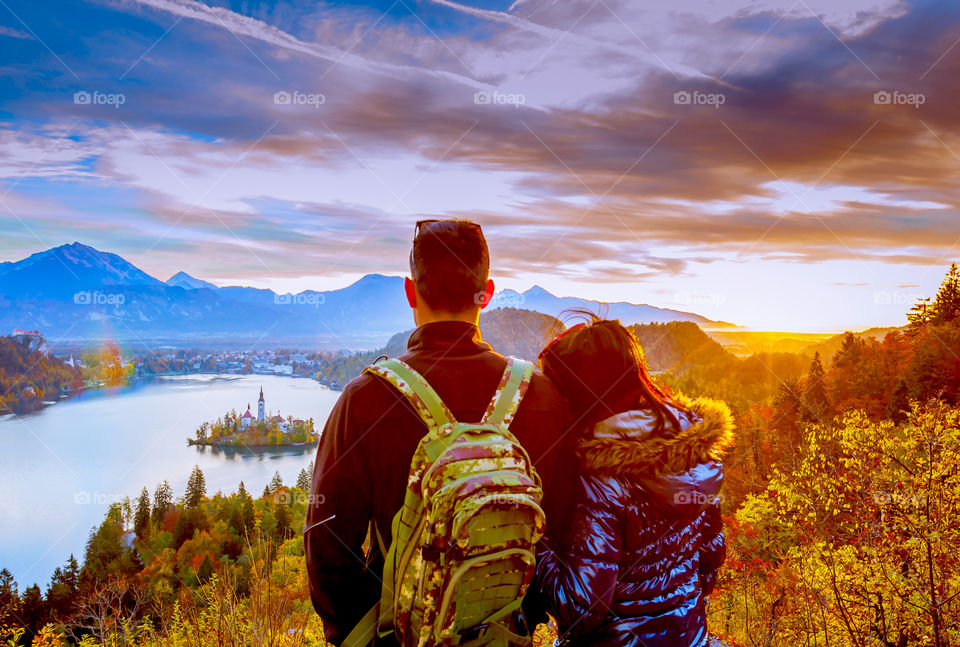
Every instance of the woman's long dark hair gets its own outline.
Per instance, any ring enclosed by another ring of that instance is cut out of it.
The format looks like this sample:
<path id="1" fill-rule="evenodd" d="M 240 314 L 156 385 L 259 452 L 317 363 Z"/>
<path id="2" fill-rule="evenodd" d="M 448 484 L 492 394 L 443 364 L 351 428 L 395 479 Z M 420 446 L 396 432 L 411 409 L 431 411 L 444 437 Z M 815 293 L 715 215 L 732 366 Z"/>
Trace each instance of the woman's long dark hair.
<path id="1" fill-rule="evenodd" d="M 573 327 L 553 340 L 540 354 L 540 364 L 543 371 L 557 386 L 569 402 L 575 418 L 588 428 L 603 419 L 627 411 L 642 408 L 651 410 L 657 418 L 657 432 L 663 432 L 668 425 L 678 432 L 682 429 L 674 410 L 688 411 L 650 378 L 642 347 L 634 334 L 617 320 L 608 320 L 586 311 L 574 311 L 574 314 L 588 317 L 588 323 Z"/>

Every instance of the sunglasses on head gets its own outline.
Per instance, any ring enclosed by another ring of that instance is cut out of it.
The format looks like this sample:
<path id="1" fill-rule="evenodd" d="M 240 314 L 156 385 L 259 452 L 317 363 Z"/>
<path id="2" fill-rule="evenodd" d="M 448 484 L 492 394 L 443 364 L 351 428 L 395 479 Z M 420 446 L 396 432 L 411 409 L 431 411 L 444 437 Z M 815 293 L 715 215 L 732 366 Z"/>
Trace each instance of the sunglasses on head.
<path id="1" fill-rule="evenodd" d="M 426 219 L 415 222 L 415 227 L 414 240 L 421 234 L 422 230 L 437 222 L 445 222 L 445 220 L 439 219 Z M 480 225 L 471 221 L 465 220 L 454 220 L 451 222 L 456 222 L 458 226 L 469 227 L 479 229 Z"/>
<path id="2" fill-rule="evenodd" d="M 584 328 L 587 324 L 583 323 L 579 323 L 556 335 L 541 351 L 538 356 L 538 360 L 543 358 L 546 354 L 554 348 L 559 341 L 569 334 Z"/>

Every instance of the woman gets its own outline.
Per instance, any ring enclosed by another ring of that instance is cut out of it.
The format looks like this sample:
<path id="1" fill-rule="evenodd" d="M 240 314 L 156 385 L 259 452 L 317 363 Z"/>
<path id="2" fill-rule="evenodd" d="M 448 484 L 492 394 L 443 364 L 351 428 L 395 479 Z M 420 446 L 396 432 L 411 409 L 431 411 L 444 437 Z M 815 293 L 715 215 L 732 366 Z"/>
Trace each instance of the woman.
<path id="1" fill-rule="evenodd" d="M 728 406 L 715 400 L 671 398 L 649 379 L 640 345 L 635 336 L 618 322 L 593 318 L 592 323 L 576 325 L 548 345 L 540 355 L 541 367 L 568 399 L 578 427 L 577 449 L 579 470 L 567 536 L 545 538 L 538 566 L 538 580 L 549 610 L 557 622 L 561 645 L 698 647 L 707 644 L 705 597 L 713 590 L 717 570 L 726 556 L 718 498 L 723 475 L 719 454 L 732 442 L 733 423 Z"/>

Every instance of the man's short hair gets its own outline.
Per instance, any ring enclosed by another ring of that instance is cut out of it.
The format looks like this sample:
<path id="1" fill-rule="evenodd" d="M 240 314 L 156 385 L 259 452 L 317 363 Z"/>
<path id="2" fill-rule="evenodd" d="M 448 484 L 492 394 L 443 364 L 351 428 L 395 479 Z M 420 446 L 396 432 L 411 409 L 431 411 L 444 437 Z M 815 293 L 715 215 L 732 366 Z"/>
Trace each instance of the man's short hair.
<path id="1" fill-rule="evenodd" d="M 480 225 L 467 220 L 451 219 L 427 222 L 422 225 L 414 239 L 409 261 L 412 279 L 420 296 L 431 309 L 443 312 L 463 312 L 479 304 L 487 283 L 489 272 L 489 254 L 487 244 Z"/>

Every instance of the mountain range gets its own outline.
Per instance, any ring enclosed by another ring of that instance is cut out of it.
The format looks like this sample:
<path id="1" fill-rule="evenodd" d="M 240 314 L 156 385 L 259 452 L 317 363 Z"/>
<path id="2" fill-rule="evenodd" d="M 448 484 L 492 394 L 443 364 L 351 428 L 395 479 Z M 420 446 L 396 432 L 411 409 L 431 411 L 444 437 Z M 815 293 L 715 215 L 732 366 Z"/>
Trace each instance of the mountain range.
<path id="1" fill-rule="evenodd" d="M 19 261 L 0 263 L 0 327 L 40 330 L 54 344 L 110 340 L 144 343 L 252 345 L 261 342 L 279 342 L 329 349 L 382 347 L 394 333 L 411 328 L 412 316 L 404 296 L 402 277 L 368 274 L 346 288 L 324 291 L 309 290 L 294 294 L 241 286 L 218 287 L 179 270 L 165 282 L 151 276 L 119 256 L 76 242 L 35 253 Z M 489 308 L 510 307 L 537 311 L 554 317 L 575 309 L 603 312 L 628 324 L 675 321 L 691 321 L 708 328 L 727 325 L 692 313 L 627 303 L 606 304 L 574 297 L 558 297 L 537 286 L 521 293 L 506 289 L 496 294 Z"/>

